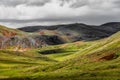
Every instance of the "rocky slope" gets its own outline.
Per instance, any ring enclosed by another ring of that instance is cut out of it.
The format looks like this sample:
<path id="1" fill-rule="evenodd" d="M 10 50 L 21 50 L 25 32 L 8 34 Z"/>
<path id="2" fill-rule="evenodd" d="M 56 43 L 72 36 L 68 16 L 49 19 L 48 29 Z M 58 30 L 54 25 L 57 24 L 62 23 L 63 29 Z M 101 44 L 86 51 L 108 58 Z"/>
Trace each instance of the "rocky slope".
<path id="1" fill-rule="evenodd" d="M 19 50 L 23 50 L 35 48 L 39 48 L 43 46 L 50 45 L 60 44 L 64 43 L 62 40 L 62 39 L 55 35 L 50 36 L 44 35 L 42 35 L 38 33 L 29 33 L 14 29 L 11 29 L 1 25 L 0 28 L 0 49 L 14 49 L 15 51 Z"/>

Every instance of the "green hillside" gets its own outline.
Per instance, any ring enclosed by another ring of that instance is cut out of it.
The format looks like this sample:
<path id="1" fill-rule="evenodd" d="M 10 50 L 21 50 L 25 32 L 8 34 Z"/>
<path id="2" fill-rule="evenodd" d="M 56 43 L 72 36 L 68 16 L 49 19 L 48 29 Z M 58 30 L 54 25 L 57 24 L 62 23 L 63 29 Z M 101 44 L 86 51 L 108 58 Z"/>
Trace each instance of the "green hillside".
<path id="1" fill-rule="evenodd" d="M 0 36 L 4 36 L 9 37 L 17 35 L 21 35 L 22 36 L 26 34 L 27 33 L 16 29 L 7 28 L 6 26 L 0 25 Z"/>
<path id="2" fill-rule="evenodd" d="M 58 80 L 119 80 L 120 78 L 119 76 L 120 72 L 120 32 L 118 32 L 110 37 L 101 40 L 93 41 L 86 42 L 82 41 L 71 43 L 69 43 L 61 45 L 44 47 L 39 49 L 30 50 L 25 52 L 19 53 L 21 52 L 7 51 L 1 50 L 0 53 L 0 79 L 13 80 Z"/>

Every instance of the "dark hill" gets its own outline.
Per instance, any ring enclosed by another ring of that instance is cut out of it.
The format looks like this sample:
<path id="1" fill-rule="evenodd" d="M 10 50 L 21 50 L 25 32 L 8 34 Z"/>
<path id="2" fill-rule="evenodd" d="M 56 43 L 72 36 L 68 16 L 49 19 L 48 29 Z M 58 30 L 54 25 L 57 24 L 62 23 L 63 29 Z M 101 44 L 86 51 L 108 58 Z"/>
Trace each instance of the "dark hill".
<path id="1" fill-rule="evenodd" d="M 85 40 L 94 40 L 104 38 L 109 36 L 115 33 L 120 30 L 120 22 L 109 22 L 111 23 L 107 23 L 99 26 L 92 25 L 80 24 L 79 23 L 73 24 L 60 25 L 48 26 L 31 26 L 20 28 L 18 29 L 20 30 L 28 32 L 38 32 L 42 30 L 47 30 L 54 31 L 52 30 L 59 32 L 60 34 L 64 34 L 66 36 L 70 36 L 70 39 L 72 39 L 72 41 Z"/>

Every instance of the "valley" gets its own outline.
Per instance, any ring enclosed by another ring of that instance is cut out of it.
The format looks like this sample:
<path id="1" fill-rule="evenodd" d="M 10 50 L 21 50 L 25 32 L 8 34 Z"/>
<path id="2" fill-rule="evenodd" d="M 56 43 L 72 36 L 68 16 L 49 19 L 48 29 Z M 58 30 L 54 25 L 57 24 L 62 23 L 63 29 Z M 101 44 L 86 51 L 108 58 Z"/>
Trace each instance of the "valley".
<path id="1" fill-rule="evenodd" d="M 119 76 L 120 72 L 120 23 L 118 22 L 111 22 L 113 23 L 108 23 L 98 26 L 91 25 L 79 24 L 57 25 L 52 27 L 50 26 L 43 27 L 39 26 L 33 26 L 25 27 L 17 29 L 11 29 L 4 26 L 0 26 L 0 80 L 119 80 L 120 78 Z"/>

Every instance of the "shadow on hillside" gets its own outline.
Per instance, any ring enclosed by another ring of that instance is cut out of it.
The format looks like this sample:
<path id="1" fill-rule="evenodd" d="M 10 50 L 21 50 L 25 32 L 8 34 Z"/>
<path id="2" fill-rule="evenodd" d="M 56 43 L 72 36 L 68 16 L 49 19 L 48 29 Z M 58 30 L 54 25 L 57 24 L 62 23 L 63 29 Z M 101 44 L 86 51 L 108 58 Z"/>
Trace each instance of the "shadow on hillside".
<path id="1" fill-rule="evenodd" d="M 73 52 L 77 52 L 75 51 L 67 51 L 63 49 L 52 49 L 50 50 L 40 51 L 37 53 L 44 54 L 55 54 L 64 53 Z"/>
<path id="2" fill-rule="evenodd" d="M 4 79 L 0 79 L 1 80 L 33 80 L 29 78 L 6 78 Z"/>

